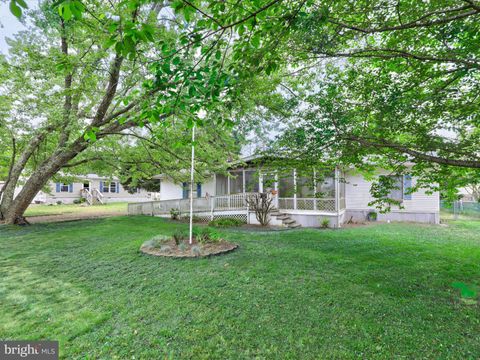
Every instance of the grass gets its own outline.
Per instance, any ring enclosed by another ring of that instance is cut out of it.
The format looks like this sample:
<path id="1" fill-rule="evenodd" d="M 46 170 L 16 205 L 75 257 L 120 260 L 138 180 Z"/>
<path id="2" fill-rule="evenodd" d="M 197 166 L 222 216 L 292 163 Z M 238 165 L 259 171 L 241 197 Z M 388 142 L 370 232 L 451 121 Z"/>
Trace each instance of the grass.
<path id="1" fill-rule="evenodd" d="M 75 359 L 117 358 L 122 359 L 193 358 L 197 359 L 294 358 L 478 358 L 480 354 L 480 318 L 478 305 L 468 305 L 461 301 L 459 291 L 451 285 L 455 282 L 463 282 L 473 288 L 480 285 L 480 222 L 456 222 L 448 227 L 405 224 L 383 224 L 340 230 L 320 230 L 310 229 L 256 233 L 239 229 L 221 230 L 225 237 L 240 244 L 240 249 L 228 255 L 206 259 L 176 260 L 141 255 L 138 250 L 144 241 L 158 234 L 170 234 L 184 225 L 154 217 L 122 217 L 67 223 L 41 224 L 28 227 L 0 227 L 0 338 L 17 339 L 59 339 L 62 358 Z"/>
<path id="2" fill-rule="evenodd" d="M 90 206 L 75 204 L 49 205 L 42 205 L 32 204 L 27 210 L 25 214 L 28 218 L 29 217 L 52 215 L 79 214 L 88 214 L 93 213 L 97 214 L 106 213 L 117 212 L 124 215 L 127 211 L 127 202 L 117 202 L 115 203 L 110 203 L 103 205 Z"/>

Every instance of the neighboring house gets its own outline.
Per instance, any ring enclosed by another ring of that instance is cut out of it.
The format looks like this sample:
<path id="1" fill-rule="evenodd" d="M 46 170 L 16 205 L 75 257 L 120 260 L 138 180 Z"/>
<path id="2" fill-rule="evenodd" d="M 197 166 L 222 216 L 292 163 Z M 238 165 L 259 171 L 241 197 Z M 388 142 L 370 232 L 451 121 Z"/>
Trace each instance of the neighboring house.
<path id="1" fill-rule="evenodd" d="M 402 203 L 402 208 L 397 207 L 385 214 L 381 214 L 373 207 L 368 205 L 373 199 L 370 193 L 371 182 L 354 170 L 343 171 L 339 167 L 331 174 L 320 179 L 313 169 L 307 176 L 300 176 L 295 169 L 287 170 L 283 169 L 273 170 L 262 164 L 257 157 L 243 158 L 242 165 L 232 166 L 229 170 L 229 176 L 217 173 L 208 181 L 194 186 L 194 211 L 196 216 L 206 220 L 221 217 L 234 217 L 250 223 L 256 223 L 255 215 L 247 208 L 245 198 L 251 192 L 268 192 L 273 196 L 276 209 L 271 218 L 272 225 L 304 226 L 319 226 L 324 219 L 328 219 L 331 227 L 338 227 L 349 221 L 365 221 L 371 212 L 375 212 L 379 221 L 408 221 L 439 224 L 439 193 L 428 194 L 423 188 L 410 194 L 408 189 L 416 184 L 416 179 L 409 176 L 397 177 L 397 188 L 391 191 L 390 198 L 398 200 Z M 160 201 L 142 204 L 129 204 L 129 213 L 168 216 L 171 209 L 179 209 L 182 214 L 189 214 L 190 183 L 175 183 L 168 175 L 158 176 L 160 180 Z M 391 176 L 385 171 L 378 170 L 378 176 Z"/>
<path id="2" fill-rule="evenodd" d="M 59 203 L 68 204 L 85 197 L 86 202 L 90 204 L 117 202 L 136 202 L 149 201 L 155 199 L 155 193 L 151 193 L 141 189 L 139 189 L 132 194 L 123 188 L 117 178 L 112 178 L 100 177 L 94 174 L 90 174 L 83 176 L 78 176 L 76 181 L 69 183 L 58 183 L 50 182 L 48 185 L 49 191 L 42 191 L 34 198 L 34 203 L 43 203 L 50 204 Z"/>

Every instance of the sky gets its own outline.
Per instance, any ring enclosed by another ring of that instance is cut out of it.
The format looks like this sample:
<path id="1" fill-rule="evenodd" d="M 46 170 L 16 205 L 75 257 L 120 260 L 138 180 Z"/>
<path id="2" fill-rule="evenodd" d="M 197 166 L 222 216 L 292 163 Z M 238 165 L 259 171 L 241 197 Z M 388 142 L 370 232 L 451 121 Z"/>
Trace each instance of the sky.
<path id="1" fill-rule="evenodd" d="M 0 52 L 4 54 L 8 53 L 8 46 L 5 40 L 6 37 L 10 37 L 17 32 L 25 28 L 23 24 L 13 15 L 11 13 L 9 9 L 8 2 L 0 2 Z M 27 0 L 28 7 L 34 7 L 38 1 L 32 0 Z"/>

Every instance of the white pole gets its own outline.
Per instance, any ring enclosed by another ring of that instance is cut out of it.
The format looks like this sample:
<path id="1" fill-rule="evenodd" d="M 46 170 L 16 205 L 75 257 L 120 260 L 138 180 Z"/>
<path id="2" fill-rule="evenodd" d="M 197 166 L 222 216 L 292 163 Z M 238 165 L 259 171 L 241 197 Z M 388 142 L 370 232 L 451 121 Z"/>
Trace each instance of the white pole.
<path id="1" fill-rule="evenodd" d="M 195 122 L 192 129 L 192 143 L 191 162 L 191 166 L 190 187 L 190 219 L 189 224 L 190 222 L 189 231 L 189 244 L 192 245 L 193 241 L 193 195 L 194 173 L 194 163 L 195 149 L 194 145 L 195 137 Z"/>

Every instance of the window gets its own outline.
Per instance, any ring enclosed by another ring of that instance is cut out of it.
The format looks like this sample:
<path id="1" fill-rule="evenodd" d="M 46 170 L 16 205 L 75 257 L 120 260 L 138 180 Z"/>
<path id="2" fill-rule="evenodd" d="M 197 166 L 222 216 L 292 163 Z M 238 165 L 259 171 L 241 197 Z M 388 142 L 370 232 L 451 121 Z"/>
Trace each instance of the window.
<path id="1" fill-rule="evenodd" d="M 112 193 L 118 192 L 117 191 L 117 183 L 115 182 L 111 182 L 109 186 L 111 194 Z"/>
<path id="2" fill-rule="evenodd" d="M 383 177 L 388 178 L 388 184 L 392 186 L 391 190 L 390 191 L 387 196 L 387 198 L 395 200 L 403 200 L 403 176 L 389 175 Z"/>
<path id="3" fill-rule="evenodd" d="M 232 171 L 231 174 L 232 177 L 228 180 L 230 180 L 230 194 L 234 194 L 243 193 L 243 171 Z"/>
<path id="4" fill-rule="evenodd" d="M 295 192 L 294 182 L 293 171 L 290 172 L 281 174 L 278 174 L 278 180 L 279 180 L 278 184 L 279 196 L 283 198 L 291 198 L 294 196 Z"/>
<path id="5" fill-rule="evenodd" d="M 183 182 L 182 187 L 182 198 L 185 199 L 189 199 L 190 197 L 190 184 L 186 182 Z"/>
<path id="6" fill-rule="evenodd" d="M 316 189 L 317 197 L 324 198 L 331 198 L 335 197 L 335 181 L 334 174 L 329 175 L 324 177 L 322 177 L 321 173 L 319 176 L 317 173 L 317 180 Z"/>
<path id="7" fill-rule="evenodd" d="M 300 198 L 313 198 L 315 195 L 315 191 L 314 180 L 313 173 L 309 176 L 301 176 L 297 173 L 297 197 Z"/>
<path id="8" fill-rule="evenodd" d="M 61 183 L 60 186 L 60 192 L 69 192 L 69 185 L 67 184 Z"/>
<path id="9" fill-rule="evenodd" d="M 100 182 L 100 189 L 102 193 L 116 193 L 119 186 L 117 182 Z"/>
<path id="10" fill-rule="evenodd" d="M 214 193 L 218 196 L 225 195 L 227 195 L 228 189 L 228 179 L 225 175 L 219 174 L 217 174 L 216 177 L 216 193 Z"/>
<path id="11" fill-rule="evenodd" d="M 182 183 L 182 198 L 185 199 L 189 199 L 190 197 L 190 184 L 189 182 L 186 182 Z M 194 186 L 194 190 L 193 197 L 196 198 L 200 198 L 201 196 L 202 190 L 201 183 L 197 183 L 196 185 L 196 189 Z"/>
<path id="12" fill-rule="evenodd" d="M 258 192 L 259 190 L 259 175 L 257 171 L 253 170 L 248 170 L 246 171 L 245 172 L 245 182 L 246 192 Z"/>
<path id="13" fill-rule="evenodd" d="M 85 182 L 84 184 L 83 182 L 83 189 L 88 190 L 90 190 L 90 184 L 89 182 Z"/>

